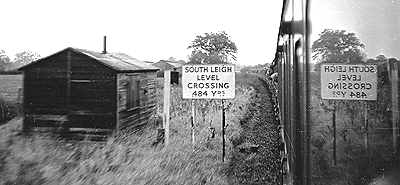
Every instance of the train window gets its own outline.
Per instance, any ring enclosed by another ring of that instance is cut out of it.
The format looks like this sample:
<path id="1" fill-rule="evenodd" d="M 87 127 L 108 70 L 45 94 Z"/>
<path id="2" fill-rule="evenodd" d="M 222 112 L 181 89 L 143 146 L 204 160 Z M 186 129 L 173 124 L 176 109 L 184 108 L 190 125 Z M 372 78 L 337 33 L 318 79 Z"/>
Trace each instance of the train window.
<path id="1" fill-rule="evenodd" d="M 311 30 L 309 51 L 310 55 L 309 88 L 310 120 L 310 158 L 311 184 L 400 184 L 399 153 L 399 86 L 400 47 L 398 43 L 400 28 L 400 1 L 350 0 L 331 1 L 327 0 L 311 1 L 310 14 Z"/>
<path id="2" fill-rule="evenodd" d="M 287 184 L 322 184 L 326 185 L 341 184 L 353 185 L 364 184 L 400 184 L 400 110 L 399 72 L 400 68 L 400 47 L 398 43 L 400 38 L 400 0 L 379 1 L 371 0 L 342 0 L 334 1 L 324 0 L 312 1 L 304 0 L 300 1 L 286 0 L 284 3 L 278 40 L 277 54 L 271 69 L 279 73 L 278 88 L 280 119 L 285 144 L 286 180 Z"/>

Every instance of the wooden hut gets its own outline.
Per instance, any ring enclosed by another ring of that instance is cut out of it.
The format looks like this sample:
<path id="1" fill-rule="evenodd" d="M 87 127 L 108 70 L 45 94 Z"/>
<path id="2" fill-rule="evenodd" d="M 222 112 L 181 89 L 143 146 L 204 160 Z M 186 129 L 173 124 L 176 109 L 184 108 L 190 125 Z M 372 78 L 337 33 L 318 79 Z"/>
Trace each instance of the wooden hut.
<path id="1" fill-rule="evenodd" d="M 29 130 L 46 127 L 57 128 L 70 132 L 77 130 L 89 130 L 104 131 L 112 133 L 124 128 L 145 124 L 150 116 L 156 112 L 156 106 L 157 102 L 155 84 L 157 68 L 122 53 L 102 53 L 69 47 L 50 56 L 38 60 L 20 68 L 24 75 L 23 80 L 23 105 L 24 113 L 23 130 Z"/>

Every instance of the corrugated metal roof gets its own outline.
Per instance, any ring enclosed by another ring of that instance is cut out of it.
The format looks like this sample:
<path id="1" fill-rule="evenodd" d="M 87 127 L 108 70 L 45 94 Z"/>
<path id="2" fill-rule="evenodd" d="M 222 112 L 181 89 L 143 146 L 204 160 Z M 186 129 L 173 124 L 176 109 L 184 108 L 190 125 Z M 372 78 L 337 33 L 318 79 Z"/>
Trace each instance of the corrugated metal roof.
<path id="1" fill-rule="evenodd" d="M 97 61 L 101 62 L 105 65 L 110 67 L 118 71 L 131 71 L 152 70 L 158 70 L 160 69 L 147 63 L 143 61 L 141 61 L 126 54 L 122 53 L 107 53 L 105 54 L 97 52 L 86 50 L 85 49 L 71 48 L 76 51 L 77 51 L 97 60 Z"/>
<path id="2" fill-rule="evenodd" d="M 39 62 L 44 59 L 65 51 L 67 50 L 71 50 L 74 52 L 80 53 L 94 59 L 102 64 L 115 70 L 121 72 L 147 71 L 155 71 L 160 69 L 143 61 L 141 61 L 126 54 L 122 53 L 107 53 L 105 54 L 88 50 L 84 49 L 72 48 L 70 47 L 47 57 L 38 60 L 24 66 L 18 69 L 20 70 L 26 67 L 34 64 Z"/>
<path id="3" fill-rule="evenodd" d="M 151 61 L 143 61 L 145 62 L 152 65 L 153 64 L 155 63 Z"/>
<path id="4" fill-rule="evenodd" d="M 183 64 L 178 63 L 174 62 L 166 62 L 169 64 L 175 67 L 176 68 L 178 68 L 182 66 Z"/>
<path id="5" fill-rule="evenodd" d="M 162 70 L 170 70 L 176 67 L 166 62 L 158 62 L 154 64 L 153 65 L 161 69 Z"/>
<path id="6" fill-rule="evenodd" d="M 161 64 L 161 65 L 163 64 L 167 64 L 172 68 L 177 68 L 181 67 L 184 63 L 176 62 L 176 61 L 160 60 L 160 61 L 155 63 L 155 66 L 157 66 Z"/>

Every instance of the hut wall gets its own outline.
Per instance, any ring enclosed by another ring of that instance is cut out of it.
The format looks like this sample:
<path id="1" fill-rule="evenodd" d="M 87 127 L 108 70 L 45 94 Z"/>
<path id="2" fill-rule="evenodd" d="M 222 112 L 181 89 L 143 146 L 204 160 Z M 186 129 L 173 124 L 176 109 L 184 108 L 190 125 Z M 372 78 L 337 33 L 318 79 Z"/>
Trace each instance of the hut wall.
<path id="1" fill-rule="evenodd" d="M 133 127 L 145 124 L 152 115 L 155 114 L 157 106 L 156 91 L 156 72 L 148 72 L 146 73 L 126 73 L 118 75 L 118 112 L 119 128 L 121 129 L 129 127 Z"/>
<path id="2" fill-rule="evenodd" d="M 85 55 L 68 50 L 65 50 L 38 63 L 29 67 L 24 70 L 24 109 L 25 115 L 24 124 L 24 128 L 38 127 L 88 128 L 114 129 L 116 125 L 116 72 L 100 64 L 93 59 Z"/>
<path id="3" fill-rule="evenodd" d="M 82 54 L 71 52 L 71 63 L 70 68 L 71 72 L 70 81 L 70 100 L 69 107 L 70 111 L 68 117 L 70 121 L 70 127 L 85 128 L 96 128 L 111 129 L 115 128 L 116 118 L 116 73 L 112 70 L 97 62 L 93 59 Z"/>
<path id="4" fill-rule="evenodd" d="M 24 81 L 23 85 L 24 97 L 23 103 L 25 116 L 24 121 L 24 127 L 41 126 L 35 119 L 43 115 L 57 115 L 64 115 L 68 113 L 66 96 L 67 94 L 67 53 L 63 52 L 55 55 L 50 58 L 44 59 L 45 61 L 41 62 L 40 67 L 29 67 L 24 72 Z"/>

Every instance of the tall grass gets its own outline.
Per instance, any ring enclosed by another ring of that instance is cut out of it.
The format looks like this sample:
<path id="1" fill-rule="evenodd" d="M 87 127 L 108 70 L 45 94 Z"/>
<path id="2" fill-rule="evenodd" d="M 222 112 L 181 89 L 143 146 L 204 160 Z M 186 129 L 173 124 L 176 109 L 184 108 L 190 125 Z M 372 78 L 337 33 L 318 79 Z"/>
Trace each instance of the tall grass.
<path id="1" fill-rule="evenodd" d="M 111 138 L 105 143 L 83 142 L 70 142 L 48 135 L 35 135 L 27 137 L 19 134 L 21 127 L 21 119 L 15 120 L 6 125 L 0 126 L 0 184 L 126 184 L 229 184 L 226 172 L 228 162 L 222 164 L 221 155 L 222 146 L 220 121 L 221 117 L 220 101 L 194 101 L 196 109 L 195 126 L 196 144 L 192 146 L 191 139 L 190 109 L 191 104 L 190 100 L 182 100 L 181 87 L 176 86 L 172 87 L 171 116 L 170 124 L 171 130 L 170 144 L 165 147 L 161 144 L 154 146 L 152 142 L 156 141 L 158 125 L 148 125 L 140 134 L 126 131 L 117 137 Z M 227 132 L 226 130 L 228 160 L 232 149 L 232 142 L 239 137 L 241 130 L 239 122 L 245 115 L 250 97 L 254 95 L 254 89 L 243 80 L 237 83 L 236 99 L 226 101 L 227 109 L 226 114 Z M 216 134 L 214 138 L 210 137 L 209 126 L 216 128 Z M 160 100 L 162 100 L 162 88 L 160 85 L 158 89 Z M 162 110 L 162 101 L 160 101 L 159 110 Z M 231 178 L 230 183 L 235 182 Z"/>
<path id="2" fill-rule="evenodd" d="M 6 101 L 0 97 L 0 125 L 10 120 L 18 115 L 21 115 L 21 105 L 14 102 Z"/>
<path id="3" fill-rule="evenodd" d="M 17 74 L 17 75 L 4 74 L 0 74 L 0 125 L 10 120 L 20 114 L 22 109 L 21 107 L 22 91 L 21 92 L 22 84 L 22 75 Z"/>

